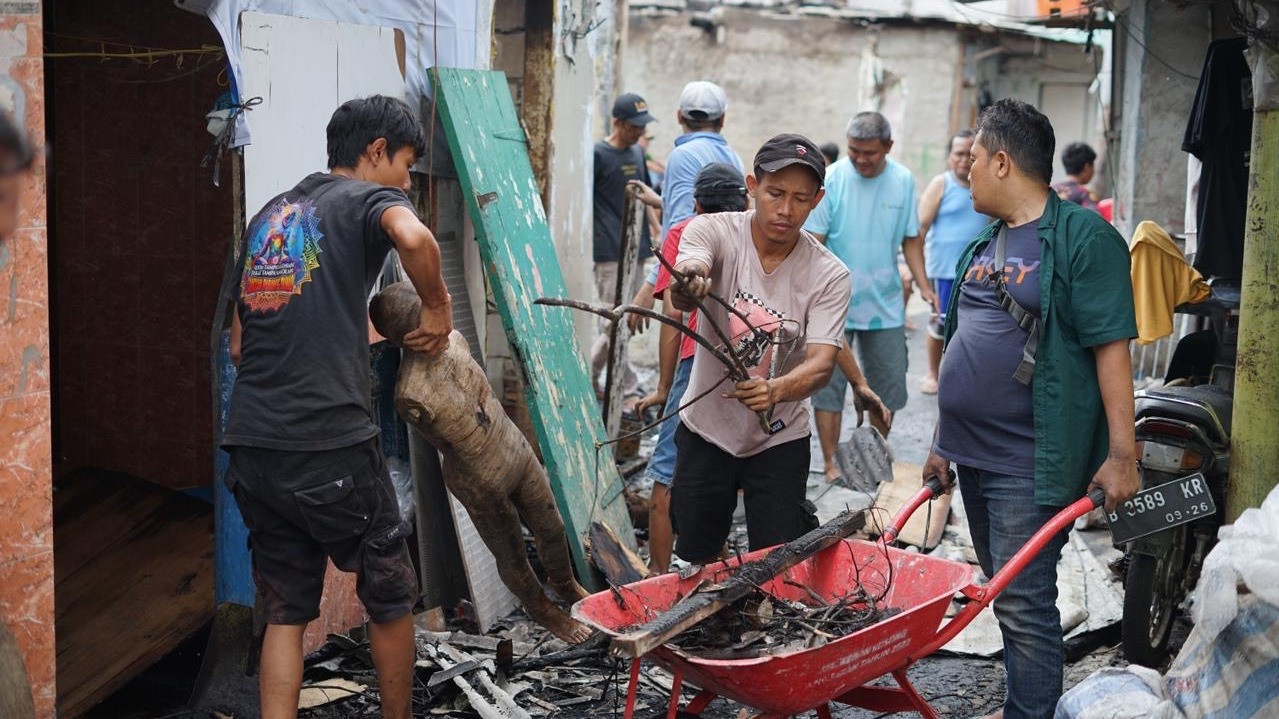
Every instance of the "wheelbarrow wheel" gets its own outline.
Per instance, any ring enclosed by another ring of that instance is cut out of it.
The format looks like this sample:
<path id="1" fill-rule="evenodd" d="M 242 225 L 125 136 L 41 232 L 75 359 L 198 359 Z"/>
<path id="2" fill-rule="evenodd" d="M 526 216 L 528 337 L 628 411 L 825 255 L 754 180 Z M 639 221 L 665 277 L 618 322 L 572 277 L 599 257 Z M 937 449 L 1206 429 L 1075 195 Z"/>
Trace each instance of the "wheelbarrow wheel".
<path id="1" fill-rule="evenodd" d="M 1178 527 L 1177 535 L 1166 549 L 1155 556 L 1144 554 L 1132 554 L 1127 568 L 1122 626 L 1122 640 L 1125 657 L 1131 663 L 1157 669 L 1165 662 L 1168 656 L 1167 649 L 1177 607 L 1181 599 L 1179 589 L 1184 558 L 1185 532 Z"/>

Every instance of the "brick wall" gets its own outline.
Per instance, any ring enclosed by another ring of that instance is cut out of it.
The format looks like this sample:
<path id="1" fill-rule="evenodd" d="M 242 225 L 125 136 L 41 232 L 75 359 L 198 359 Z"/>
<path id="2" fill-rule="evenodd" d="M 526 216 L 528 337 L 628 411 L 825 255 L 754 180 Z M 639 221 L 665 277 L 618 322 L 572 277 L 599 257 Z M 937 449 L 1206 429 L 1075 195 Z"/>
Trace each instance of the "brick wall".
<path id="1" fill-rule="evenodd" d="M 28 129 L 39 156 L 22 192 L 18 228 L 14 236 L 0 239 L 0 354 L 0 618 L 9 626 L 23 652 L 39 719 L 54 717 L 55 667 L 50 442 L 50 378 L 45 166 L 38 153 L 44 145 L 45 110 L 40 3 L 5 3 L 6 13 L 0 16 L 0 104 Z"/>
<path id="2" fill-rule="evenodd" d="M 212 430 L 208 339 L 225 253 L 233 229 L 229 161 L 222 164 L 222 189 L 212 187 L 211 170 L 199 166 L 213 141 L 203 118 L 226 87 L 225 62 L 217 55 L 192 53 L 145 62 L 119 58 L 52 58 L 49 66 L 53 264 L 55 380 L 55 469 L 60 474 L 85 465 L 125 472 L 175 489 L 206 485 L 212 480 Z M 207 19 L 176 8 L 169 0 L 105 3 L 94 0 L 61 0 L 47 5 L 50 52 L 136 52 L 150 48 L 191 49 L 222 44 Z"/>

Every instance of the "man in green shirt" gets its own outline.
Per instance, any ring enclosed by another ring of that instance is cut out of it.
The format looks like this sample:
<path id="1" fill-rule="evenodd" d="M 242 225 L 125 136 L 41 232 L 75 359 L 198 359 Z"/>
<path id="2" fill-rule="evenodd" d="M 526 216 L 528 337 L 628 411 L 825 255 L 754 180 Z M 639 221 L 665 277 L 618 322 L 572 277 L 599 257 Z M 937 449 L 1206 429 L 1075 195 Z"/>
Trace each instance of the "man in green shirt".
<path id="1" fill-rule="evenodd" d="M 924 477 L 945 476 L 954 461 L 975 548 L 985 575 L 993 576 L 1056 511 L 1096 486 L 1104 490 L 1108 509 L 1130 498 L 1140 488 L 1135 459 L 1133 391 L 1128 341 L 1137 334 L 1131 288 L 1129 257 L 1125 240 L 1098 215 L 1059 199 L 1050 186 L 1055 135 L 1047 118 L 1027 103 L 1001 99 L 983 113 L 973 148 L 970 180 L 975 210 L 997 219 L 968 247 L 956 269 L 956 287 L 948 307 L 939 396 L 939 419 L 934 447 L 924 467 Z M 1056 564 L 1067 534 L 1057 535 L 995 601 L 994 610 L 1003 635 L 1008 694 L 1003 711 L 991 716 L 1013 719 L 1050 719 L 1061 692 L 1064 651 L 1056 598 Z"/>

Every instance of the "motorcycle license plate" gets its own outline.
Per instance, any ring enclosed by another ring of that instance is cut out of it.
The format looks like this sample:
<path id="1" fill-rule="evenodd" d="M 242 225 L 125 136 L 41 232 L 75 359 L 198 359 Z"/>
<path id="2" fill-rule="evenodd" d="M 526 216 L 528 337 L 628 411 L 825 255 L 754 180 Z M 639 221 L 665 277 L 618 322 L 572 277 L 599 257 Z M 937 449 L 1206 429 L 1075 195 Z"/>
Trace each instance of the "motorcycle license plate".
<path id="1" fill-rule="evenodd" d="M 1203 474 L 1196 473 L 1166 483 L 1143 490 L 1112 512 L 1106 512 L 1114 543 L 1118 545 L 1216 513 L 1216 507 Z"/>

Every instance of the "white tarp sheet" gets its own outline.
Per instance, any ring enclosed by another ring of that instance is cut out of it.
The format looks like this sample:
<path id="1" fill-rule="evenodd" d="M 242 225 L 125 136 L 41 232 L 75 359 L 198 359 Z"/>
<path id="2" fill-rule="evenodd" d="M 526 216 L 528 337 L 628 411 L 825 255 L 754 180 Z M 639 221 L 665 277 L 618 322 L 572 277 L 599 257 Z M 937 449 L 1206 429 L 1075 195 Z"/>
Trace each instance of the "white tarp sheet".
<path id="1" fill-rule="evenodd" d="M 491 2 L 484 0 L 362 0 L 358 3 L 347 0 L 213 0 L 205 12 L 222 37 L 236 88 L 243 93 L 242 50 L 240 31 L 240 15 L 246 11 L 399 29 L 404 33 L 406 54 L 406 98 L 416 107 L 430 93 L 426 72 L 430 67 L 487 68 L 490 49 Z M 238 147 L 249 143 L 252 112 L 238 115 L 236 131 L 231 146 Z"/>

